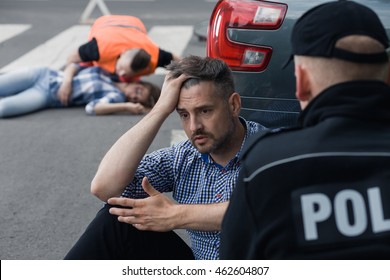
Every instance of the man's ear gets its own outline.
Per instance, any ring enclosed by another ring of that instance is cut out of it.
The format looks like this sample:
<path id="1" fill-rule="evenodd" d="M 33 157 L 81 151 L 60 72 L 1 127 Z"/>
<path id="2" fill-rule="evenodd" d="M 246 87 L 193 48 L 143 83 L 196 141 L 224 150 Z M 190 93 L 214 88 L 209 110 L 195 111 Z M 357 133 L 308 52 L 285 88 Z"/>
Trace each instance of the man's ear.
<path id="1" fill-rule="evenodd" d="M 295 64 L 295 68 L 296 86 L 296 95 L 297 99 L 301 102 L 306 102 L 310 100 L 311 98 L 311 86 L 308 71 L 309 70 L 303 67 L 303 66 L 299 64 Z"/>
<path id="2" fill-rule="evenodd" d="M 236 92 L 234 92 L 229 98 L 229 105 L 231 109 L 233 114 L 237 116 L 239 115 L 241 108 L 241 99 L 240 95 Z"/>

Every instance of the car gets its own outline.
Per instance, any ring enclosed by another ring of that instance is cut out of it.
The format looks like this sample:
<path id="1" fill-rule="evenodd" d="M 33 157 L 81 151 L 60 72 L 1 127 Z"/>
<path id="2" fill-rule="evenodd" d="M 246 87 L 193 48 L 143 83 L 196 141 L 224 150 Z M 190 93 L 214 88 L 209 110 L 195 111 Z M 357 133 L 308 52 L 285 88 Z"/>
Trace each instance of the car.
<path id="1" fill-rule="evenodd" d="M 293 62 L 283 67 L 291 55 L 290 37 L 291 31 L 297 19 L 306 11 L 315 6 L 329 1 L 319 0 L 292 0 L 276 2 L 272 1 L 248 0 L 220 0 L 216 4 L 209 21 L 207 35 L 206 49 L 207 56 L 224 60 L 232 69 L 237 90 L 240 94 L 242 99 L 242 108 L 241 115 L 246 119 L 256 121 L 270 128 L 292 126 L 296 124 L 300 109 L 299 103 L 295 96 L 295 80 Z M 390 2 L 386 0 L 357 0 L 357 2 L 369 7 L 375 11 L 385 26 L 387 33 L 390 39 Z"/>

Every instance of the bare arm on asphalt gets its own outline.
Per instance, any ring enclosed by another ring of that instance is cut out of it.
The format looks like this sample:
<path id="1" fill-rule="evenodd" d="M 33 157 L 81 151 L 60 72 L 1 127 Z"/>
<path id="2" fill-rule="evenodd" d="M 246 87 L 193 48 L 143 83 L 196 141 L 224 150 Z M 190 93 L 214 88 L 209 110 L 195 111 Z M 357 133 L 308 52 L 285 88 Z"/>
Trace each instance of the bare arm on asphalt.
<path id="1" fill-rule="evenodd" d="M 151 109 L 145 108 L 142 104 L 138 103 L 126 102 L 122 102 L 124 103 L 99 103 L 95 105 L 94 111 L 96 115 L 104 115 L 118 113 L 142 114 L 146 113 Z"/>

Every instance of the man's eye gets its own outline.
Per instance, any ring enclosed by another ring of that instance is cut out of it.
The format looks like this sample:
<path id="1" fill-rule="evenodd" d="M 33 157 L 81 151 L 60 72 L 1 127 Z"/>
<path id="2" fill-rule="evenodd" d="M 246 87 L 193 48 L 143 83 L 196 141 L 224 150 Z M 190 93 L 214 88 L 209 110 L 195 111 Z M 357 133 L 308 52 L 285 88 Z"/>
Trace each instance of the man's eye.
<path id="1" fill-rule="evenodd" d="M 180 116 L 181 119 L 185 119 L 188 118 L 188 114 L 186 113 L 181 113 Z"/>

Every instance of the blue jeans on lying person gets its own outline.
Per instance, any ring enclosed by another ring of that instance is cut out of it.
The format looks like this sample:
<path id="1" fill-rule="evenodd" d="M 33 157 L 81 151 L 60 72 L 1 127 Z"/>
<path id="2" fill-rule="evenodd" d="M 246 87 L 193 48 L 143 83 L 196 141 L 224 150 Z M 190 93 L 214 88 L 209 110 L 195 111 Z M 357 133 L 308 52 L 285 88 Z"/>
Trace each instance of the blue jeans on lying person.
<path id="1" fill-rule="evenodd" d="M 50 94 L 50 70 L 45 67 L 31 67 L 0 75 L 0 118 L 5 117 L 10 117 L 28 113 L 49 107 L 52 102 L 54 101 Z"/>

